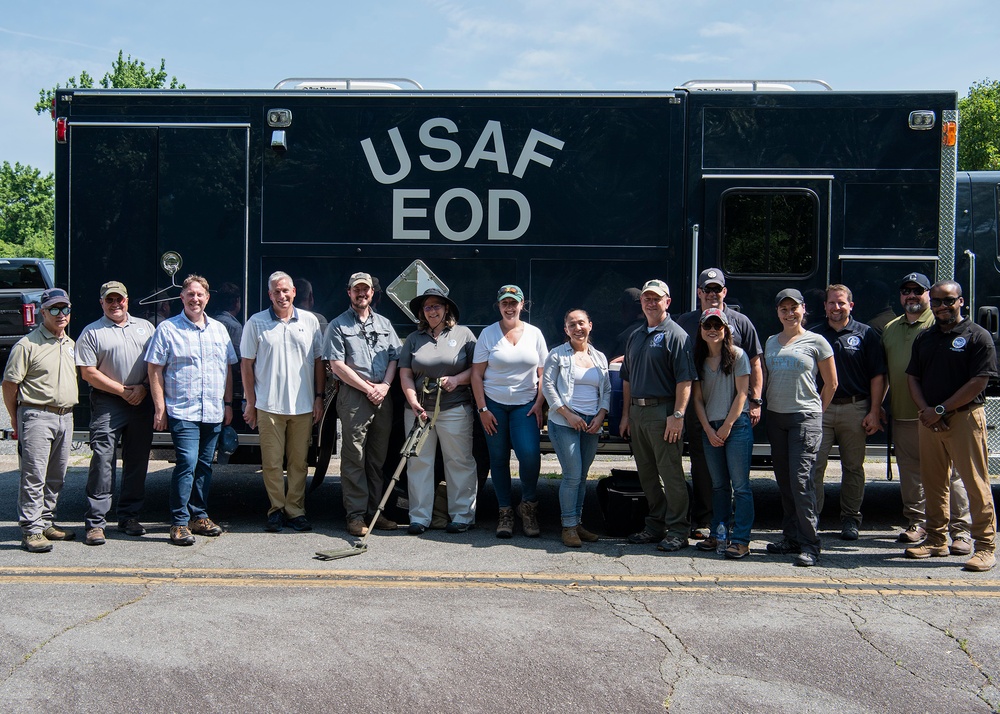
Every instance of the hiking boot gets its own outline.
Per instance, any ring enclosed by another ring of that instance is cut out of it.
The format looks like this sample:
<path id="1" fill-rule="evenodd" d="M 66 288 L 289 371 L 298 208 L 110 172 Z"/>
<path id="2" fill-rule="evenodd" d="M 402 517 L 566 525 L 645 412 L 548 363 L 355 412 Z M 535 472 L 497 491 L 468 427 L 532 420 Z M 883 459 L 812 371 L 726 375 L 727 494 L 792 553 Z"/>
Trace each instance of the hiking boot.
<path id="1" fill-rule="evenodd" d="M 350 535 L 357 537 L 365 536 L 367 534 L 368 530 L 363 520 L 360 516 L 348 517 L 347 524 L 347 529 Z"/>
<path id="2" fill-rule="evenodd" d="M 582 524 L 578 524 L 576 528 L 577 528 L 577 533 L 581 541 L 586 542 L 596 542 L 600 539 L 597 535 L 591 532 L 584 528 Z"/>
<path id="3" fill-rule="evenodd" d="M 67 529 L 62 529 L 52 524 L 41 533 L 48 541 L 71 541 L 75 539 L 76 535 L 74 531 Z"/>
<path id="4" fill-rule="evenodd" d="M 657 550 L 665 552 L 675 552 L 687 547 L 689 544 L 687 539 L 682 539 L 676 536 L 666 536 L 657 546 Z"/>
<path id="5" fill-rule="evenodd" d="M 27 551 L 31 553 L 42 553 L 52 551 L 52 544 L 46 536 L 41 533 L 32 533 L 24 536 L 22 540 L 22 547 Z"/>
<path id="6" fill-rule="evenodd" d="M 951 554 L 959 556 L 970 555 L 973 551 L 973 544 L 970 538 L 962 537 L 953 539 L 949 549 Z"/>
<path id="7" fill-rule="evenodd" d="M 281 510 L 277 510 L 268 515 L 264 529 L 267 532 L 279 532 L 283 529 L 285 522 L 285 517 Z"/>
<path id="8" fill-rule="evenodd" d="M 741 559 L 750 554 L 750 550 L 748 545 L 740 543 L 731 543 L 724 552 L 725 557 L 728 559 Z"/>
<path id="9" fill-rule="evenodd" d="M 642 531 L 628 535 L 627 540 L 633 544 L 648 544 L 659 543 L 663 538 L 663 536 L 652 533 L 644 529 Z"/>
<path id="10" fill-rule="evenodd" d="M 85 536 L 84 542 L 86 545 L 93 546 L 102 545 L 106 543 L 105 532 L 103 528 L 97 527 L 87 529 Z"/>
<path id="11" fill-rule="evenodd" d="M 195 544 L 196 539 L 187 526 L 172 526 L 170 530 L 169 539 L 170 543 L 179 546 L 190 546 Z"/>
<path id="12" fill-rule="evenodd" d="M 496 538 L 507 539 L 512 538 L 514 523 L 514 511 L 512 507 L 500 507 L 498 515 L 498 522 L 496 530 Z"/>
<path id="13" fill-rule="evenodd" d="M 564 527 L 562 530 L 562 541 L 565 546 L 570 547 L 578 548 L 582 546 L 582 541 L 578 534 L 577 527 Z"/>
<path id="14" fill-rule="evenodd" d="M 146 530 L 138 520 L 137 518 L 132 517 L 119 522 L 117 527 L 119 531 L 133 537 L 138 537 L 146 534 Z"/>
<path id="15" fill-rule="evenodd" d="M 964 565 L 964 570 L 976 572 L 985 572 L 990 570 L 995 566 L 996 562 L 995 553 L 988 551 L 976 550 L 973 555 Z"/>
<path id="16" fill-rule="evenodd" d="M 208 537 L 215 537 L 220 536 L 224 530 L 210 519 L 206 517 L 193 520 L 190 522 L 188 527 L 193 534 L 202 535 Z"/>
<path id="17" fill-rule="evenodd" d="M 522 501 L 517 508 L 517 512 L 522 521 L 522 528 L 525 535 L 529 537 L 539 537 L 540 531 L 537 515 L 538 502 L 534 502 Z"/>
<path id="18" fill-rule="evenodd" d="M 790 554 L 797 554 L 801 553 L 801 549 L 798 543 L 787 539 L 786 537 L 776 542 L 771 542 L 766 545 L 766 551 L 771 554 L 781 555 Z"/>
<path id="19" fill-rule="evenodd" d="M 380 513 L 374 524 L 374 528 L 378 530 L 397 530 L 398 524 L 381 514 Z"/>
<path id="20" fill-rule="evenodd" d="M 857 523 L 851 518 L 845 518 L 842 522 L 841 540 L 851 541 L 858 540 L 859 536 L 859 528 Z"/>
<path id="21" fill-rule="evenodd" d="M 919 525 L 911 525 L 904 531 L 900 532 L 897 538 L 897 542 L 910 543 L 921 543 L 926 537 L 926 532 L 925 528 Z"/>
<path id="22" fill-rule="evenodd" d="M 304 515 L 300 515 L 287 520 L 287 524 L 294 530 L 298 532 L 305 532 L 312 531 L 313 528 L 311 524 Z"/>
<path id="23" fill-rule="evenodd" d="M 919 545 L 905 549 L 905 556 L 909 558 L 918 559 L 924 559 L 932 557 L 947 557 L 950 553 L 947 545 L 935 545 L 929 544 L 926 540 Z"/>
<path id="24" fill-rule="evenodd" d="M 696 549 L 700 551 L 715 551 L 717 548 L 718 542 L 717 537 L 711 536 L 705 539 L 697 541 L 695 545 Z"/>

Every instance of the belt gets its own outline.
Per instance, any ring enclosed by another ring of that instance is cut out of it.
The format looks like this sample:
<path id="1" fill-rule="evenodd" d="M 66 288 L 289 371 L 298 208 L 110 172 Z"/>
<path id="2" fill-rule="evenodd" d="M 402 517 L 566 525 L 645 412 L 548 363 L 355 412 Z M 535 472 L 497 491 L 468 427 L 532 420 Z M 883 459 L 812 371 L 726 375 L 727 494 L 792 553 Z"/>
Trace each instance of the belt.
<path id="1" fill-rule="evenodd" d="M 662 398 L 631 398 L 630 402 L 632 406 L 642 406 L 651 407 L 660 405 L 662 403 L 666 403 L 667 400 Z"/>
<path id="2" fill-rule="evenodd" d="M 869 395 L 857 395 L 850 397 L 834 397 L 830 403 L 839 405 L 848 404 L 869 400 Z"/>
<path id="3" fill-rule="evenodd" d="M 960 412 L 969 410 L 974 408 L 983 406 L 984 405 L 973 402 L 971 402 L 959 407 L 950 411 L 952 412 Z"/>
<path id="4" fill-rule="evenodd" d="M 64 415 L 70 413 L 73 408 L 71 407 L 57 407 L 49 405 L 41 405 L 24 402 L 20 402 L 20 406 L 40 410 L 60 415 Z"/>

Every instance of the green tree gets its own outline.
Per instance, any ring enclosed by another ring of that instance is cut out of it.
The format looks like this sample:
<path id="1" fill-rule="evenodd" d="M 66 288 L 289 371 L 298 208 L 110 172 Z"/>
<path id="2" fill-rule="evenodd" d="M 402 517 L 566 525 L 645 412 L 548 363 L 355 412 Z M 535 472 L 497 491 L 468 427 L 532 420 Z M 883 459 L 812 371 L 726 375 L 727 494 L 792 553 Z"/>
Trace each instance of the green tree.
<path id="1" fill-rule="evenodd" d="M 959 127 L 958 160 L 959 169 L 965 171 L 988 170 L 1000 170 L 1000 81 L 987 79 L 972 85 L 967 96 L 959 100 Z"/>
<path id="2" fill-rule="evenodd" d="M 127 56 L 120 50 L 117 59 L 113 62 L 111 71 L 106 73 L 99 82 L 99 86 L 105 88 L 115 88 L 184 89 L 185 85 L 179 82 L 175 75 L 169 78 L 165 68 L 165 60 L 161 58 L 161 63 L 158 70 L 147 68 L 143 61 Z M 36 113 L 41 114 L 50 112 L 55 91 L 61 87 L 58 83 L 53 89 L 40 89 L 39 100 L 35 106 Z M 91 88 L 95 86 L 93 77 L 83 70 L 78 77 L 70 77 L 65 86 L 69 88 Z"/>
<path id="3" fill-rule="evenodd" d="M 4 161 L 0 167 L 0 257 L 54 257 L 54 178 L 52 172 L 43 177 L 39 170 L 30 166 Z"/>

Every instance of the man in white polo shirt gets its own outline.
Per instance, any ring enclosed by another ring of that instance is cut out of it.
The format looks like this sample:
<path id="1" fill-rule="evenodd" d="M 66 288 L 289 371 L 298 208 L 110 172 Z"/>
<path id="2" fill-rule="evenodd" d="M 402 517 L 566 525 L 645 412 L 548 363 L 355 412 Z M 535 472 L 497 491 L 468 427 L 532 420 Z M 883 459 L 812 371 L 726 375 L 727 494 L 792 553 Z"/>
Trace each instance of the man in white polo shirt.
<path id="1" fill-rule="evenodd" d="M 304 505 L 307 473 L 307 453 L 312 426 L 322 415 L 325 386 L 325 367 L 322 357 L 320 325 L 316 317 L 310 312 L 296 309 L 293 304 L 296 293 L 292 278 L 279 270 L 268 278 L 268 291 L 271 307 L 250 317 L 244 328 L 241 343 L 241 371 L 245 392 L 244 420 L 250 427 L 259 429 L 263 476 L 270 503 L 265 530 L 277 533 L 287 524 L 297 531 L 308 531 L 313 528 L 306 518 Z M 287 490 L 282 465 L 287 459 Z"/>

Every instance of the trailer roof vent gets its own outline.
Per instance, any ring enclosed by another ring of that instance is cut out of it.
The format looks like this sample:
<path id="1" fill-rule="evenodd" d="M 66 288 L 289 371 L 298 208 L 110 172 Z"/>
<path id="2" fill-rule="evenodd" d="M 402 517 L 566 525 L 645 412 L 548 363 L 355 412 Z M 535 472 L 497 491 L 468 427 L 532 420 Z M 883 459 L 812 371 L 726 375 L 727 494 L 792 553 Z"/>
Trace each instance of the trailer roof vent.
<path id="1" fill-rule="evenodd" d="M 797 91 L 797 85 L 804 85 L 802 89 L 818 89 L 832 91 L 832 86 L 823 80 L 811 79 L 781 79 L 759 80 L 729 79 L 723 80 L 711 79 L 691 80 L 681 85 L 678 89 L 686 89 L 690 91 L 743 92 Z"/>
<path id="2" fill-rule="evenodd" d="M 407 78 L 286 78 L 275 85 L 275 89 L 334 91 L 390 91 L 420 90 L 424 88 L 417 82 Z"/>

